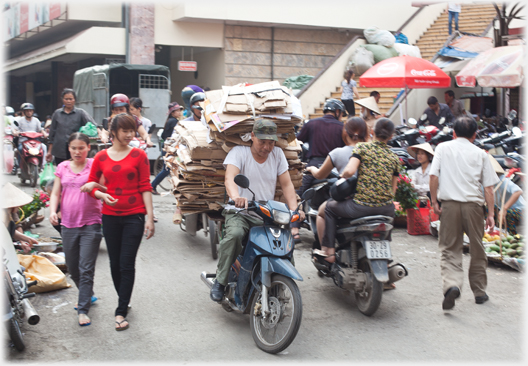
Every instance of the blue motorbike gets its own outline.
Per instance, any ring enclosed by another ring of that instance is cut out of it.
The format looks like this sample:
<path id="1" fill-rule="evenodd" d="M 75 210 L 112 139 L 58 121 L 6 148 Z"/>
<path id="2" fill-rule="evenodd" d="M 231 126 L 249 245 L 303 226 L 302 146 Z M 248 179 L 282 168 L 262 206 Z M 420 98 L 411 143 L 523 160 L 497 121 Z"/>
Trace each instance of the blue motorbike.
<path id="1" fill-rule="evenodd" d="M 294 241 L 289 228 L 290 223 L 300 219 L 298 210 L 291 212 L 286 204 L 272 200 L 265 202 L 255 200 L 254 193 L 250 190 L 253 194 L 253 200 L 249 202 L 247 211 L 252 211 L 263 219 L 263 225 L 251 228 L 242 252 L 231 267 L 228 282 L 225 289 L 223 300 L 219 302 L 227 312 L 234 311 L 250 315 L 250 326 L 253 338 L 258 347 L 264 351 L 273 354 L 281 352 L 289 346 L 294 339 L 300 327 L 302 316 L 302 301 L 300 292 L 294 280 L 302 281 L 302 277 L 291 262 L 294 248 Z M 249 189 L 249 179 L 240 173 L 234 180 L 237 185 L 245 189 Z M 216 274 L 202 272 L 201 278 L 211 290 Z"/>

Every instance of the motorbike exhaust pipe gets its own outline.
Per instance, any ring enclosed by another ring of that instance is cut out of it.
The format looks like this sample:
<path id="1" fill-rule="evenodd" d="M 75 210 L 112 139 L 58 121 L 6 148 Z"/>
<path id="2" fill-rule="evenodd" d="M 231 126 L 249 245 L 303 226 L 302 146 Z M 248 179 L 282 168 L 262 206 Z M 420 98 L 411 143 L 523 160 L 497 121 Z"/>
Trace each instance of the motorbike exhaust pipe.
<path id="1" fill-rule="evenodd" d="M 201 276 L 202 281 L 210 288 L 208 289 L 212 289 L 214 283 L 212 279 L 216 277 L 216 274 L 211 274 L 204 272 L 202 272 L 200 278 Z"/>
<path id="2" fill-rule="evenodd" d="M 391 283 L 393 283 L 399 280 L 408 275 L 408 271 L 407 270 L 402 264 L 399 263 L 389 267 L 388 271 L 389 281 Z"/>
<path id="3" fill-rule="evenodd" d="M 27 320 L 30 325 L 35 325 L 39 323 L 40 319 L 40 317 L 37 312 L 29 301 L 28 299 L 23 299 L 21 302 L 23 308 L 26 315 Z"/>

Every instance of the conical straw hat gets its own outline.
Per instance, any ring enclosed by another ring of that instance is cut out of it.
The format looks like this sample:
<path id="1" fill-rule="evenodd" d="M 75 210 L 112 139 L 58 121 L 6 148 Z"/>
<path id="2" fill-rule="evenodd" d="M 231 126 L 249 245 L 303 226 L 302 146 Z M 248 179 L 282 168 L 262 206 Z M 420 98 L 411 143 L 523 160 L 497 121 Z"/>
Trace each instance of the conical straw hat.
<path id="1" fill-rule="evenodd" d="M 416 155 L 417 153 L 416 149 L 419 149 L 424 151 L 428 153 L 432 156 L 434 156 L 434 151 L 432 147 L 429 143 L 422 143 L 424 144 L 415 145 L 408 147 L 408 151 L 410 155 L 412 155 L 416 160 Z"/>
<path id="2" fill-rule="evenodd" d="M 367 98 L 361 99 L 356 101 L 355 99 L 354 101 L 355 103 L 368 109 L 374 112 L 374 113 L 381 114 L 381 113 L 376 102 L 374 97 L 369 97 Z"/>
<path id="3" fill-rule="evenodd" d="M 2 187 L 1 198 L 1 202 L 2 208 L 10 208 L 23 206 L 33 201 L 33 198 L 12 184 L 8 182 Z"/>
<path id="4" fill-rule="evenodd" d="M 491 163 L 494 170 L 497 174 L 504 174 L 505 172 L 503 168 L 502 167 L 492 155 L 488 153 L 488 157 Z"/>

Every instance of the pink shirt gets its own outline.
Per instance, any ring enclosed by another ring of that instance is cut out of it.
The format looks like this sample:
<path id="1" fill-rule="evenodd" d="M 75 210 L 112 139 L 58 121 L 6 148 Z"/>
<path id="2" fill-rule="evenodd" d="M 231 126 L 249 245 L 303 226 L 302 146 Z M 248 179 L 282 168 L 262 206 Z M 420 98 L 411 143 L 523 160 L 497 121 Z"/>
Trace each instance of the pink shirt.
<path id="1" fill-rule="evenodd" d="M 87 183 L 93 161 L 93 159 L 89 158 L 83 170 L 79 173 L 74 173 L 70 168 L 70 161 L 68 160 L 59 164 L 56 170 L 55 175 L 60 178 L 62 187 L 61 198 L 61 205 L 60 209 L 62 217 L 60 224 L 68 228 L 78 228 L 87 225 L 98 224 L 102 224 L 102 203 L 97 199 L 92 198 L 88 193 L 84 193 L 79 190 L 81 186 Z"/>

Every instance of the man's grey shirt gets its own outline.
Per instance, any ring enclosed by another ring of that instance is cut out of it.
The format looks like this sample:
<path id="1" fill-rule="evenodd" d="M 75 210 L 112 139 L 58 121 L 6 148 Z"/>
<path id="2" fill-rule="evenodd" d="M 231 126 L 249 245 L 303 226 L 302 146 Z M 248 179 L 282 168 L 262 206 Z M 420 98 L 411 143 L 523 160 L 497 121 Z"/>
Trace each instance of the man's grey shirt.
<path id="1" fill-rule="evenodd" d="M 429 106 L 424 112 L 427 116 L 427 121 L 429 121 L 429 124 L 441 129 L 444 127 L 438 123 L 443 116 L 445 119 L 445 123 L 451 122 L 453 120 L 453 116 L 450 109 L 448 105 L 443 103 L 439 103 L 439 108 L 440 108 L 438 116 Z M 420 120 L 419 123 L 420 125 Z"/>
<path id="2" fill-rule="evenodd" d="M 52 116 L 52 122 L 50 128 L 50 132 L 49 139 L 51 144 L 53 144 L 51 154 L 56 157 L 62 159 L 67 159 L 67 144 L 69 137 L 72 133 L 76 132 L 89 121 L 95 124 L 93 118 L 85 111 L 83 109 L 74 107 L 70 113 L 65 113 L 64 108 L 60 108 L 55 111 Z"/>

